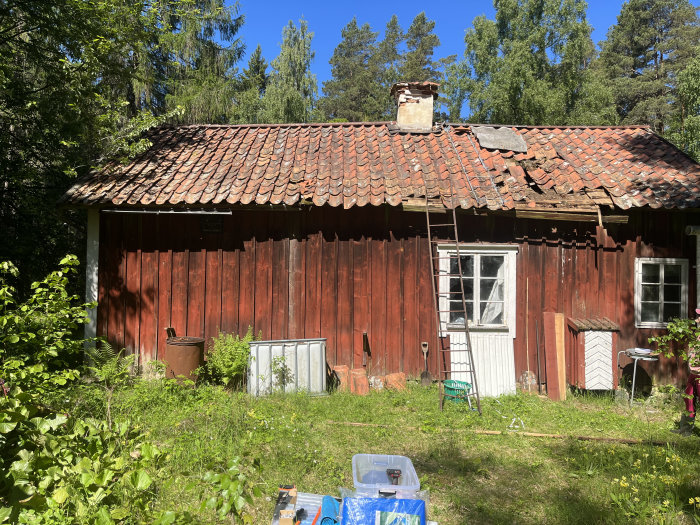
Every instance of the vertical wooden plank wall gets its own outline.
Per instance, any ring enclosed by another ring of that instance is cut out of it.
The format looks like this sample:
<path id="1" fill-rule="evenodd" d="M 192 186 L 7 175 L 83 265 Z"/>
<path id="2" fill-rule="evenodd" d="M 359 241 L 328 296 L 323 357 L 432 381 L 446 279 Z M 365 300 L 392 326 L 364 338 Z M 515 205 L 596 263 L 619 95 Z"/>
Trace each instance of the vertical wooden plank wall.
<path id="1" fill-rule="evenodd" d="M 202 233 L 198 216 L 102 214 L 100 255 L 98 331 L 116 346 L 140 353 L 142 363 L 163 354 L 164 328 L 172 325 L 180 335 L 204 336 L 209 341 L 220 330 L 243 334 L 250 326 L 265 339 L 326 337 L 328 363 L 360 367 L 363 362 L 363 333 L 368 333 L 371 356 L 366 361 L 374 374 L 403 371 L 416 377 L 424 367 L 419 343 L 429 341 L 429 369 L 437 376 L 437 345 L 424 215 L 368 206 L 358 209 L 311 208 L 300 211 L 238 211 L 224 218 L 221 233 Z M 608 317 L 622 327 L 615 339 L 617 348 L 645 346 L 652 331 L 634 328 L 634 260 L 638 256 L 685 257 L 695 264 L 694 238 L 684 235 L 687 213 L 631 211 L 627 225 L 608 225 L 605 230 L 592 223 L 555 223 L 505 217 L 462 215 L 460 227 L 462 242 L 517 244 L 517 320 L 515 346 L 516 379 L 526 371 L 537 372 L 537 334 L 539 330 L 541 368 L 544 375 L 543 311 L 561 312 L 567 317 Z M 680 364 L 664 360 L 647 370 L 654 376 L 677 374 Z M 568 364 L 571 381 L 579 380 L 573 357 Z M 692 274 L 689 303 L 694 305 L 695 287 Z"/>
<path id="2" fill-rule="evenodd" d="M 370 355 L 365 358 L 369 371 L 377 375 L 401 370 L 412 376 L 420 375 L 423 365 L 420 341 L 428 341 L 431 349 L 436 349 L 427 253 L 424 237 L 408 228 L 401 211 L 369 208 L 349 214 L 343 210 L 317 209 L 282 212 L 243 211 L 224 217 L 222 233 L 202 233 L 199 216 L 103 214 L 100 278 L 99 334 L 107 337 L 115 346 L 139 353 L 142 364 L 163 354 L 165 327 L 173 325 L 178 335 L 204 336 L 208 343 L 220 331 L 245 333 L 249 326 L 266 339 L 327 337 L 328 364 L 346 364 L 357 368 L 363 365 L 363 333 L 368 333 Z M 431 372 L 437 376 L 437 352 L 431 352 Z M 412 214 L 408 217 L 420 226 L 423 216 Z"/>

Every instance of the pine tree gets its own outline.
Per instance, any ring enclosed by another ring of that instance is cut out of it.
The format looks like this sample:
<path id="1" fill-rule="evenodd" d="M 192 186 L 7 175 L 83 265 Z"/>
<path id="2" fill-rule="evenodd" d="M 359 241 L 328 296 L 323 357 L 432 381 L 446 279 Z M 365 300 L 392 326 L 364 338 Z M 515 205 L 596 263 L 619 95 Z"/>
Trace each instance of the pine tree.
<path id="1" fill-rule="evenodd" d="M 436 47 L 440 46 L 440 40 L 434 32 L 435 22 L 428 19 L 423 11 L 415 17 L 405 35 L 407 51 L 403 57 L 399 69 L 399 76 L 402 81 L 410 82 L 437 81 L 441 78 L 440 63 L 433 62 L 432 58 Z"/>
<path id="2" fill-rule="evenodd" d="M 259 44 L 249 59 L 248 67 L 244 69 L 242 74 L 238 82 L 239 86 L 234 97 L 234 103 L 233 112 L 230 118 L 230 123 L 241 124 L 253 124 L 258 123 L 262 120 L 263 102 L 262 97 L 264 96 L 269 80 L 269 75 L 267 72 L 267 63 L 262 55 L 262 51 Z"/>
<path id="3" fill-rule="evenodd" d="M 616 107 L 621 122 L 632 124 L 649 124 L 656 132 L 664 133 L 681 110 L 678 103 L 677 82 L 679 73 L 685 69 L 693 58 L 700 38 L 700 27 L 695 9 L 687 0 L 629 0 L 622 8 L 616 24 L 608 31 L 607 38 L 603 43 L 600 58 L 603 70 L 614 92 Z"/>
<path id="4" fill-rule="evenodd" d="M 280 123 L 307 122 L 312 118 L 317 91 L 316 76 L 311 73 L 310 66 L 315 54 L 311 48 L 313 33 L 309 32 L 307 22 L 302 19 L 298 27 L 290 20 L 289 24 L 284 28 L 280 54 L 271 64 L 274 71 L 271 76 L 262 101 L 263 107 L 261 114 L 261 122 Z"/>
<path id="5" fill-rule="evenodd" d="M 471 114 L 470 120 L 497 123 L 538 124 L 562 124 L 591 118 L 590 124 L 601 124 L 610 119 L 609 98 L 605 92 L 593 92 L 588 85 L 591 80 L 587 69 L 594 57 L 595 50 L 590 38 L 591 28 L 586 19 L 586 5 L 584 0 L 499 0 L 493 3 L 496 7 L 495 21 L 482 16 L 475 19 L 465 38 L 465 63 L 451 69 L 449 78 L 452 112 L 455 113 L 468 94 Z"/>
<path id="6" fill-rule="evenodd" d="M 261 46 L 258 45 L 249 60 L 247 68 L 243 70 L 243 74 L 241 80 L 242 88 L 243 90 L 256 89 L 261 96 L 264 94 L 269 78 L 267 71 L 268 66 L 262 54 Z"/>
<path id="7" fill-rule="evenodd" d="M 154 4 L 162 22 L 163 32 L 159 43 L 167 60 L 164 79 L 166 90 L 165 109 L 181 106 L 184 110 L 181 120 L 185 123 L 227 123 L 233 111 L 236 72 L 234 66 L 242 57 L 245 47 L 241 40 L 236 36 L 244 21 L 244 17 L 238 14 L 238 3 L 226 6 L 223 0 L 197 0 L 176 2 L 161 0 Z"/>
<path id="8" fill-rule="evenodd" d="M 373 32 L 367 22 L 358 28 L 356 17 L 341 31 L 342 39 L 330 59 L 332 78 L 324 83 L 323 88 L 325 96 L 318 103 L 326 119 L 350 121 L 365 121 L 378 119 L 382 112 L 381 95 L 382 86 L 379 82 L 382 71 L 379 61 L 376 43 L 377 33 Z"/>

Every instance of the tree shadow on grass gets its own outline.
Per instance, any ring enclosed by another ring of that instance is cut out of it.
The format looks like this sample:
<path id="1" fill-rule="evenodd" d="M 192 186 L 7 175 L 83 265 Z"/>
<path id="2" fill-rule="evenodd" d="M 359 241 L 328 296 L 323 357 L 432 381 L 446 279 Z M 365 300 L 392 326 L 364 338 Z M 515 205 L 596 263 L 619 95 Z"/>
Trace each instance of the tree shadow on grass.
<path id="1" fill-rule="evenodd" d="M 427 450 L 419 452 L 411 457 L 416 470 L 432 492 L 446 502 L 448 508 L 440 510 L 458 518 L 449 520 L 454 523 L 532 524 L 551 523 L 573 524 L 608 523 L 616 521 L 613 508 L 603 505 L 561 478 L 561 471 L 554 472 L 544 463 L 547 458 L 562 455 L 561 444 L 549 444 L 541 441 L 503 444 L 497 441 L 509 438 L 495 436 L 484 439 L 475 437 L 473 447 L 458 438 L 436 439 Z M 568 466 L 564 465 L 564 470 L 574 474 Z M 519 444 L 526 450 L 518 453 Z"/>

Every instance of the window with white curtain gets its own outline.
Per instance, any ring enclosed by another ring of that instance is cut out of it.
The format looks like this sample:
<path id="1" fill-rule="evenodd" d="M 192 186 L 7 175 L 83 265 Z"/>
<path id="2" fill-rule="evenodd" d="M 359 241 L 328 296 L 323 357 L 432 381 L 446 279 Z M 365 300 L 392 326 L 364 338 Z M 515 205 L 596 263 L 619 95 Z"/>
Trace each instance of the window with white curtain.
<path id="1" fill-rule="evenodd" d="M 512 324 L 511 319 L 515 313 L 509 311 L 509 299 L 514 299 L 515 251 L 512 247 L 486 247 L 482 248 L 466 247 L 460 248 L 461 276 L 460 284 L 460 268 L 456 257 L 443 260 L 443 274 L 450 276 L 441 279 L 441 289 L 448 289 L 451 293 L 443 296 L 441 310 L 450 310 L 443 320 L 449 326 L 463 326 L 464 320 L 461 298 L 458 292 L 464 287 L 467 316 L 470 326 L 504 328 Z M 457 256 L 454 247 L 446 246 L 440 249 L 440 256 Z"/>

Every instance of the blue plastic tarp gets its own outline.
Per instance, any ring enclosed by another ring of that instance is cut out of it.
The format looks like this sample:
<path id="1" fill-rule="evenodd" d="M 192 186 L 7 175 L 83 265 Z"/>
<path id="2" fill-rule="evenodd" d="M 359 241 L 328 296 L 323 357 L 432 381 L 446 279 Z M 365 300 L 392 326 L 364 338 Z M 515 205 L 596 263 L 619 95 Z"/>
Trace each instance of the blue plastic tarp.
<path id="1" fill-rule="evenodd" d="M 354 497 L 343 499 L 342 517 L 341 524 L 346 525 L 426 525 L 426 510 L 425 501 L 418 499 L 392 499 Z"/>

